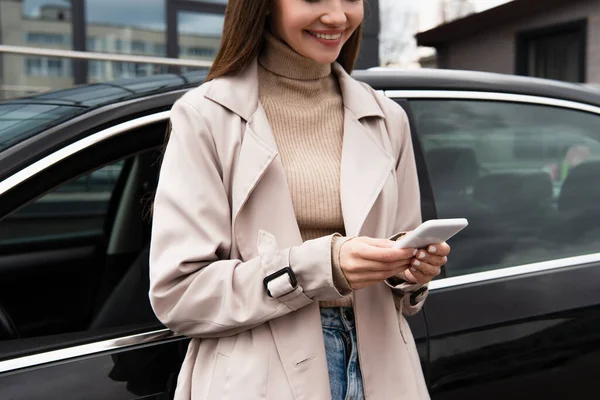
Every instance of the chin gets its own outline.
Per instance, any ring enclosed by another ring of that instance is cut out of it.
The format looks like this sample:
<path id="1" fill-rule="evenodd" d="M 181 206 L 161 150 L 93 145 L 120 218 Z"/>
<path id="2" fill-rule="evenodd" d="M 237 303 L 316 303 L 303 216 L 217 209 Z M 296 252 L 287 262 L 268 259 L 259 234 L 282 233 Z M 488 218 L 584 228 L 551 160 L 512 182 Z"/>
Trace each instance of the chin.
<path id="1" fill-rule="evenodd" d="M 312 59 L 317 62 L 321 64 L 330 64 L 336 61 L 339 55 L 339 51 L 338 53 L 332 54 L 314 53 L 309 56 Z"/>

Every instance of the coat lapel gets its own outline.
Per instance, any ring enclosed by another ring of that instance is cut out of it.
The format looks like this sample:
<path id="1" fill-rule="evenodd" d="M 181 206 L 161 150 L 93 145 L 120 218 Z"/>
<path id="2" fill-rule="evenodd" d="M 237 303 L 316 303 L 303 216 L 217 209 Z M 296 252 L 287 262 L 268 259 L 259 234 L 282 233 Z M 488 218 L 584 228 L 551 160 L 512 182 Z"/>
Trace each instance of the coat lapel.
<path id="1" fill-rule="evenodd" d="M 237 114 L 245 121 L 243 134 L 238 157 L 234 168 L 231 191 L 231 206 L 233 231 L 242 259 L 247 260 L 258 255 L 256 244 L 259 230 L 264 230 L 274 235 L 282 249 L 301 244 L 302 240 L 295 216 L 284 169 L 279 156 L 274 136 L 265 112 L 258 98 L 257 62 L 255 61 L 239 74 L 215 79 L 206 96 Z"/>
<path id="2" fill-rule="evenodd" d="M 347 236 L 355 236 L 361 234 L 361 230 L 368 215 L 383 187 L 393 170 L 395 162 L 393 157 L 385 151 L 381 143 L 382 135 L 378 128 L 382 126 L 377 120 L 375 124 L 377 129 L 369 129 L 364 125 L 367 118 L 384 118 L 383 113 L 371 92 L 361 84 L 350 77 L 339 64 L 334 64 L 334 70 L 338 77 L 342 93 L 345 108 L 344 117 L 344 133 L 341 166 L 341 180 L 340 184 L 342 208 Z"/>

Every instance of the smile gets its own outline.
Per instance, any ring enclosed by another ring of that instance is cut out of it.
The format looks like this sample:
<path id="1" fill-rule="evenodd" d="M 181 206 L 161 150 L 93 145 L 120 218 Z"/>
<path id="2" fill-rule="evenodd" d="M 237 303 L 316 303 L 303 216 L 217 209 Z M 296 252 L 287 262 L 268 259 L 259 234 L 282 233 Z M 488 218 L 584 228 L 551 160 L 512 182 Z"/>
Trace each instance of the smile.
<path id="1" fill-rule="evenodd" d="M 310 34 L 318 38 L 328 40 L 337 40 L 341 38 L 342 37 L 342 33 L 334 34 L 321 34 L 308 31 L 306 31 Z"/>

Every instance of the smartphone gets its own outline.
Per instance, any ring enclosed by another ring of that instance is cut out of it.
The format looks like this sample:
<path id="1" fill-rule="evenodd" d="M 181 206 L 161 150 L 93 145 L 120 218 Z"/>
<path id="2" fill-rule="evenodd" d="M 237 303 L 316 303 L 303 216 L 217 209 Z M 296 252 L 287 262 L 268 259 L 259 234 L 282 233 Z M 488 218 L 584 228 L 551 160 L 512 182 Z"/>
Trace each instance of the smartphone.
<path id="1" fill-rule="evenodd" d="M 421 249 L 433 244 L 441 243 L 446 241 L 468 226 L 468 221 L 464 218 L 457 218 L 455 219 L 442 219 L 430 220 L 423 223 L 417 228 L 401 237 L 397 240 L 393 247 L 396 248 L 414 248 Z"/>

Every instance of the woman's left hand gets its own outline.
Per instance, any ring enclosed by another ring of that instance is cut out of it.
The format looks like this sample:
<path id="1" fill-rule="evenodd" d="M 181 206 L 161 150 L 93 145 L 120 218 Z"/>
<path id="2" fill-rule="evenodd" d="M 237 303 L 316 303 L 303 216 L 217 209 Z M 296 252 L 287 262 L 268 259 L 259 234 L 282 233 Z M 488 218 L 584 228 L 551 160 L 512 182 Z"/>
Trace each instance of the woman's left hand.
<path id="1" fill-rule="evenodd" d="M 404 271 L 405 279 L 412 283 L 426 284 L 441 273 L 441 267 L 447 263 L 447 257 L 450 252 L 450 246 L 445 242 L 440 244 L 427 246 L 427 249 L 419 249 L 412 260 L 409 268 Z"/>

